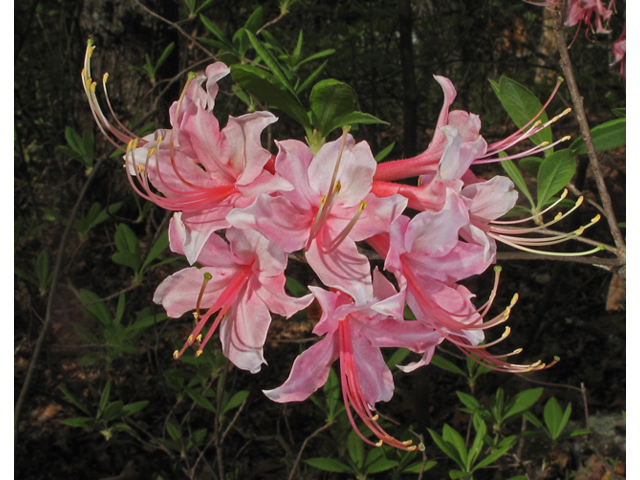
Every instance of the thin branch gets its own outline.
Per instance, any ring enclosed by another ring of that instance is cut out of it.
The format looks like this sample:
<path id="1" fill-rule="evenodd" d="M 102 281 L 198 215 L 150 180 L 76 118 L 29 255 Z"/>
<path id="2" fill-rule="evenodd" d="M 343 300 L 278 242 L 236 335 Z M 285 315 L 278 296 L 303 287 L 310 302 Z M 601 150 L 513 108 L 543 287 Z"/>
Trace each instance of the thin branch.
<path id="1" fill-rule="evenodd" d="M 556 9 L 551 13 L 554 17 L 554 32 L 561 59 L 560 64 L 564 73 L 571 96 L 581 133 L 585 143 L 592 173 L 595 179 L 599 194 L 614 241 L 618 250 L 617 255 L 620 260 L 626 262 L 626 249 L 623 237 L 617 223 L 610 196 L 605 184 L 591 136 L 589 126 L 584 108 L 583 103 L 573 71 L 564 32 L 564 20 L 566 16 L 566 0 L 558 0 Z"/>
<path id="2" fill-rule="evenodd" d="M 299 451 L 296 459 L 294 463 L 288 480 L 292 480 L 294 477 L 303 452 L 307 445 L 309 441 L 320 433 L 328 428 L 332 425 L 332 422 L 328 422 L 319 428 L 309 436 L 305 439 Z"/>
<path id="3" fill-rule="evenodd" d="M 598 267 L 613 272 L 621 268 L 625 265 L 624 261 L 620 259 L 603 258 L 591 256 L 585 257 L 572 257 L 548 256 L 537 254 L 533 254 L 525 252 L 497 252 L 497 261 L 520 260 L 546 260 L 586 264 Z"/>
<path id="4" fill-rule="evenodd" d="M 96 163 L 85 183 L 80 193 L 71 213 L 59 245 L 58 253 L 52 276 L 50 288 L 46 307 L 45 320 L 32 357 L 27 374 L 14 410 L 14 445 L 18 444 L 17 443 L 19 422 L 21 411 L 31 384 L 46 337 L 52 321 L 52 314 L 57 284 L 67 243 L 82 201 L 92 181 L 95 177 L 101 165 L 105 160 L 106 157 L 102 157 Z"/>
<path id="5" fill-rule="evenodd" d="M 147 7 L 139 0 L 136 2 L 146 11 L 151 15 L 166 23 L 174 28 L 180 32 L 184 36 L 190 40 L 194 45 L 204 52 L 211 58 L 217 60 L 217 57 L 210 52 L 207 48 L 197 41 L 197 39 L 190 35 L 181 28 L 178 24 L 167 19 L 158 14 L 151 10 Z"/>

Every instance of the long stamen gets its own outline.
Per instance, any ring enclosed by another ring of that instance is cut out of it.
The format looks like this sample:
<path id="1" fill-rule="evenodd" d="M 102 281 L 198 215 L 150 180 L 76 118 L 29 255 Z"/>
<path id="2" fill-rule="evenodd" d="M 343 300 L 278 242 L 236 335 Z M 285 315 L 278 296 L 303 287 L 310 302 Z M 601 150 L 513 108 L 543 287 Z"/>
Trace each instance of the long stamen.
<path id="1" fill-rule="evenodd" d="M 334 240 L 325 252 L 326 253 L 330 253 L 336 249 L 346 238 L 353 228 L 361 215 L 364 209 L 367 207 L 368 203 L 364 201 L 362 201 L 359 206 L 357 212 L 350 222 Z"/>

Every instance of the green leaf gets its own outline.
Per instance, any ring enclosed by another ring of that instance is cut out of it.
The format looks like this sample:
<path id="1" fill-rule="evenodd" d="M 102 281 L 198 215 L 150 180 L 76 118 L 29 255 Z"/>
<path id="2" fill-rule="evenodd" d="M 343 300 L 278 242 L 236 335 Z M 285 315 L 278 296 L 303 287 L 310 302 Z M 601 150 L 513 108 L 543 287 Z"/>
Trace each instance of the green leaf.
<path id="1" fill-rule="evenodd" d="M 199 392 L 190 388 L 188 391 L 187 389 L 187 394 L 200 406 L 213 412 L 216 412 L 216 408 L 212 405 L 210 401 Z"/>
<path id="2" fill-rule="evenodd" d="M 327 63 L 327 61 L 325 61 L 315 70 L 309 76 L 301 85 L 296 88 L 296 93 L 299 94 L 311 85 L 320 75 Z"/>
<path id="3" fill-rule="evenodd" d="M 447 371 L 466 377 L 468 375 L 458 367 L 449 361 L 440 356 L 440 355 L 435 354 L 432 359 L 430 363 L 436 366 Z"/>
<path id="4" fill-rule="evenodd" d="M 619 118 L 604 123 L 591 129 L 590 132 L 596 153 L 617 148 L 626 145 L 626 118 Z M 586 145 L 583 138 L 581 136 L 573 142 L 569 148 L 576 154 L 587 154 Z"/>
<path id="5" fill-rule="evenodd" d="M 76 417 L 74 418 L 60 420 L 60 423 L 66 425 L 76 427 L 87 427 L 92 426 L 95 420 L 90 417 Z"/>
<path id="6" fill-rule="evenodd" d="M 328 56 L 332 55 L 336 52 L 335 51 L 334 49 L 327 49 L 320 52 L 314 54 L 302 60 L 296 64 L 296 69 L 305 64 L 306 63 Z"/>
<path id="7" fill-rule="evenodd" d="M 340 388 L 340 382 L 334 369 L 330 368 L 328 377 L 327 381 L 323 387 L 323 391 L 325 396 L 326 404 L 328 411 L 329 420 L 332 420 L 336 411 L 336 408 L 338 404 L 341 391 Z"/>
<path id="8" fill-rule="evenodd" d="M 243 390 L 234 394 L 231 398 L 222 409 L 222 417 L 227 412 L 238 407 L 245 401 L 249 394 L 249 391 Z"/>
<path id="9" fill-rule="evenodd" d="M 495 461 L 507 452 L 512 446 L 516 440 L 516 436 L 510 436 L 505 439 L 500 443 L 501 447 L 494 451 L 473 467 L 474 471 L 480 468 L 486 467 Z"/>
<path id="10" fill-rule="evenodd" d="M 155 70 L 159 69 L 160 67 L 166 60 L 174 48 L 175 46 L 175 42 L 171 42 L 164 50 L 160 57 L 157 61 L 155 65 Z"/>
<path id="11" fill-rule="evenodd" d="M 626 108 L 614 108 L 616 109 L 612 109 L 612 112 L 618 117 L 622 118 L 626 118 Z"/>
<path id="12" fill-rule="evenodd" d="M 111 387 L 111 383 L 112 382 L 108 381 L 104 389 L 100 399 L 98 413 L 96 418 L 100 418 L 100 415 L 103 413 L 107 406 L 110 394 Z"/>
<path id="13" fill-rule="evenodd" d="M 476 431 L 476 435 L 470 449 L 467 464 L 467 471 L 471 471 L 474 464 L 479 455 L 483 448 L 485 436 L 487 435 L 487 429 L 485 423 L 479 415 L 473 415 L 473 424 Z"/>
<path id="14" fill-rule="evenodd" d="M 124 417 L 132 415 L 145 408 L 149 404 L 148 400 L 141 401 L 132 403 L 125 405 L 122 410 L 122 416 Z"/>
<path id="15" fill-rule="evenodd" d="M 536 427 L 542 430 L 543 426 L 542 422 L 529 411 L 525 411 L 523 415 L 528 421 Z"/>
<path id="16" fill-rule="evenodd" d="M 588 429 L 579 429 L 572 431 L 569 436 L 572 437 L 580 435 L 590 434 L 592 432 Z"/>
<path id="17" fill-rule="evenodd" d="M 301 297 L 307 294 L 308 290 L 306 286 L 305 286 L 296 279 L 292 277 L 287 276 L 285 285 L 287 290 L 295 297 Z"/>
<path id="18" fill-rule="evenodd" d="M 97 336 L 84 326 L 80 324 L 73 324 L 74 330 L 79 337 L 83 340 L 89 344 L 99 344 L 100 342 Z"/>
<path id="19" fill-rule="evenodd" d="M 313 125 L 319 132 L 322 137 L 326 137 L 333 129 L 337 128 L 336 124 L 340 124 L 341 118 L 354 111 L 357 101 L 357 96 L 355 91 L 347 84 L 334 79 L 327 79 L 319 82 L 313 87 L 310 96 L 310 101 L 311 109 L 314 119 Z"/>
<path id="20" fill-rule="evenodd" d="M 366 467 L 365 475 L 369 475 L 389 470 L 399 465 L 399 461 L 388 459 L 384 457 L 380 457 L 367 468 Z"/>
<path id="21" fill-rule="evenodd" d="M 468 454 L 464 439 L 462 437 L 459 433 L 447 424 L 445 424 L 443 428 L 443 440 L 451 444 L 457 451 L 459 455 L 461 462 L 460 466 L 463 468 L 467 467 Z"/>
<path id="22" fill-rule="evenodd" d="M 395 142 L 393 142 L 388 146 L 386 147 L 375 156 L 376 163 L 381 161 L 389 155 L 393 149 L 395 145 Z"/>
<path id="23" fill-rule="evenodd" d="M 463 468 L 465 468 L 460 457 L 457 451 L 454 446 L 449 443 L 444 441 L 434 430 L 428 429 L 429 432 L 437 446 L 447 455 Z"/>
<path id="24" fill-rule="evenodd" d="M 313 458 L 304 461 L 313 467 L 326 471 L 342 473 L 351 472 L 351 468 L 344 464 L 336 460 L 329 458 L 325 458 L 322 457 L 318 458 Z"/>
<path id="25" fill-rule="evenodd" d="M 438 463 L 435 461 L 428 461 L 425 465 L 424 469 L 422 469 L 422 462 L 416 462 L 410 465 L 401 472 L 403 473 L 419 473 L 422 471 L 426 471 L 432 468 Z"/>
<path id="26" fill-rule="evenodd" d="M 207 429 L 203 428 L 196 431 L 192 434 L 193 442 L 196 444 L 200 442 L 206 437 L 207 433 Z"/>
<path id="27" fill-rule="evenodd" d="M 178 426 L 171 422 L 168 422 L 166 426 L 167 427 L 167 431 L 171 437 L 171 438 L 177 442 L 178 442 L 181 436 L 180 431 Z"/>
<path id="28" fill-rule="evenodd" d="M 390 368 L 392 368 L 404 361 L 404 359 L 410 354 L 410 350 L 406 348 L 398 348 L 385 364 Z"/>
<path id="29" fill-rule="evenodd" d="M 256 96 L 258 98 L 281 110 L 299 123 L 307 129 L 311 129 L 311 123 L 305 110 L 298 99 L 288 91 L 279 86 L 271 75 L 265 71 L 249 65 L 231 65 L 231 74 L 234 80 L 245 90 Z"/>
<path id="30" fill-rule="evenodd" d="M 356 466 L 358 470 L 362 469 L 364 462 L 364 443 L 355 430 L 352 429 L 348 436 L 347 443 L 347 447 L 349 455 L 352 460 Z"/>
<path id="31" fill-rule="evenodd" d="M 511 417 L 513 417 L 526 410 L 536 403 L 543 392 L 543 388 L 527 389 L 519 393 L 512 399 L 508 403 L 505 408 L 505 411 L 503 419 L 506 420 Z"/>
<path id="32" fill-rule="evenodd" d="M 458 391 L 455 392 L 464 405 L 475 412 L 475 411 L 484 410 L 485 408 L 479 401 L 472 396 L 468 394 Z"/>
<path id="33" fill-rule="evenodd" d="M 82 302 L 89 311 L 99 319 L 102 324 L 106 326 L 111 324 L 111 314 L 108 308 L 100 298 L 95 293 L 81 288 L 80 293 L 80 297 Z"/>
<path id="34" fill-rule="evenodd" d="M 84 143 L 82 139 L 78 133 L 74 129 L 70 127 L 65 127 L 65 138 L 70 147 L 79 155 L 85 155 L 84 147 Z"/>
<path id="35" fill-rule="evenodd" d="M 282 87 L 289 91 L 295 98 L 297 95 L 290 84 L 281 66 L 272 54 L 267 50 L 256 36 L 248 30 L 246 33 L 249 39 L 249 40 L 259 56 L 264 62 L 270 70 L 277 81 L 279 81 Z"/>
<path id="36" fill-rule="evenodd" d="M 222 31 L 217 25 L 216 23 L 210 20 L 206 17 L 200 13 L 200 19 L 207 29 L 212 33 L 233 52 L 236 53 L 235 47 L 233 45 L 227 38 Z"/>
<path id="37" fill-rule="evenodd" d="M 564 414 L 557 401 L 553 396 L 546 403 L 543 413 L 544 420 L 553 440 L 556 440 L 560 435 L 565 426 L 571 411 L 571 405 L 570 402 Z"/>
<path id="38" fill-rule="evenodd" d="M 103 413 L 103 418 L 108 422 L 118 417 L 122 411 L 124 405 L 122 401 L 118 400 L 118 401 L 110 403 L 105 409 Z"/>
<path id="39" fill-rule="evenodd" d="M 368 124 L 382 124 L 389 125 L 389 123 L 379 119 L 372 115 L 358 111 L 354 111 L 336 120 L 334 129 L 345 125 Z"/>
<path id="40" fill-rule="evenodd" d="M 449 471 L 449 475 L 452 480 L 456 480 L 467 476 L 467 472 L 465 472 L 455 469 L 453 469 Z"/>
<path id="41" fill-rule="evenodd" d="M 524 86 L 505 76 L 501 76 L 499 83 L 499 92 L 497 95 L 501 103 L 518 128 L 522 128 L 526 124 L 542 109 L 542 105 L 532 92 Z M 550 127 L 547 127 L 529 138 L 538 145 L 544 141 L 551 143 L 553 141 L 552 134 Z M 549 120 L 545 111 L 537 118 L 544 123 Z M 552 149 L 548 150 L 551 154 Z"/>
<path id="42" fill-rule="evenodd" d="M 529 173 L 535 177 L 537 177 L 540 165 L 542 163 L 543 159 L 536 157 L 527 157 L 522 159 L 518 163 L 519 167 L 523 170 Z"/>
<path id="43" fill-rule="evenodd" d="M 500 162 L 500 163 L 505 171 L 514 183 L 518 189 L 522 192 L 529 201 L 532 207 L 535 207 L 535 203 L 530 193 L 522 175 L 519 170 L 514 163 L 510 160 L 504 160 Z"/>
<path id="44" fill-rule="evenodd" d="M 537 205 L 538 211 L 546 203 L 548 199 L 561 190 L 571 181 L 576 169 L 576 157 L 570 149 L 564 149 L 556 152 L 545 159 L 540 166 L 537 179 Z"/>
<path id="45" fill-rule="evenodd" d="M 125 293 L 121 293 L 119 297 L 117 306 L 116 310 L 116 314 L 113 321 L 114 324 L 120 324 L 123 317 L 126 305 L 125 300 Z"/>
<path id="46" fill-rule="evenodd" d="M 158 258 L 169 246 L 168 236 L 168 232 L 169 231 L 165 230 L 156 241 L 151 249 L 140 270 L 143 271 L 148 267 L 150 263 Z"/>
<path id="47" fill-rule="evenodd" d="M 244 28 L 250 32 L 250 33 L 255 34 L 260 27 L 262 26 L 263 22 L 263 9 L 260 5 L 252 14 L 246 22 Z"/>
<path id="48" fill-rule="evenodd" d="M 65 388 L 61 386 L 59 388 L 69 401 L 75 405 L 75 406 L 88 415 L 92 415 L 91 414 L 87 407 L 81 402 L 70 392 Z"/>
<path id="49" fill-rule="evenodd" d="M 98 363 L 102 360 L 101 359 L 100 355 L 96 354 L 87 354 L 82 357 L 80 361 L 80 366 L 85 366 L 93 364 Z"/>

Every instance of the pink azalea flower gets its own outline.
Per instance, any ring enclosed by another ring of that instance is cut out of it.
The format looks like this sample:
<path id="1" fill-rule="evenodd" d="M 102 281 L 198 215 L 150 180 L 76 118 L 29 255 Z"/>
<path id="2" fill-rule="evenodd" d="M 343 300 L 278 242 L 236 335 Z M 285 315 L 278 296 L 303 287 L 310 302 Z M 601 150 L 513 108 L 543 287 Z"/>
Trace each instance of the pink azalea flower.
<path id="1" fill-rule="evenodd" d="M 271 318 L 269 311 L 288 317 L 309 305 L 313 299 L 310 294 L 300 298 L 288 297 L 284 289 L 286 279 L 284 273 L 287 262 L 286 254 L 278 246 L 251 229 L 241 230 L 231 228 L 225 231 L 229 244 L 216 234 L 210 236 L 197 259 L 203 268 L 192 267 L 181 270 L 165 279 L 155 291 L 154 302 L 162 304 L 170 317 L 176 318 L 193 309 L 197 324 L 181 351 L 173 353 L 176 359 L 195 341 L 199 343 L 196 355 L 200 353 L 219 325 L 223 354 L 240 368 L 254 373 L 258 372 L 264 362 L 263 348 Z M 181 223 L 173 218 L 170 227 L 172 250 L 182 253 L 180 239 L 184 239 L 185 231 Z M 217 313 L 204 339 L 201 333 L 216 311 Z M 207 309 L 206 313 L 201 314 L 200 309 Z"/>
<path id="2" fill-rule="evenodd" d="M 449 189 L 444 208 L 438 212 L 422 212 L 411 219 L 403 215 L 395 221 L 389 233 L 376 236 L 366 241 L 385 259 L 385 268 L 395 274 L 401 288 L 407 291 L 407 303 L 419 321 L 433 328 L 467 355 L 496 370 L 518 372 L 544 368 L 544 364 L 537 362 L 531 365 L 514 365 L 507 362 L 503 358 L 520 352 L 521 349 L 506 355 L 494 356 L 485 349 L 499 342 L 509 334 L 508 328 L 499 340 L 483 345 L 479 345 L 484 339 L 484 330 L 506 321 L 517 298 L 500 314 L 488 321 L 483 321 L 492 304 L 497 283 L 489 301 L 478 309 L 471 303 L 472 294 L 466 288 L 455 283 L 459 280 L 484 271 L 488 265 L 485 259 L 483 246 L 461 242 L 458 238 L 459 231 L 468 221 L 462 199 Z M 422 360 L 404 367 L 404 371 L 411 371 L 429 362 L 431 358 L 424 356 Z"/>
<path id="3" fill-rule="evenodd" d="M 622 32 L 620 36 L 613 44 L 612 49 L 614 60 L 611 66 L 620 63 L 620 74 L 623 78 L 626 78 L 626 20 Z"/>
<path id="4" fill-rule="evenodd" d="M 434 75 L 435 80 L 440 84 L 444 93 L 444 102 L 436 126 L 433 139 L 424 152 L 413 158 L 382 163 L 378 165 L 374 178 L 375 181 L 386 182 L 431 173 L 435 171 L 446 144 L 446 139 L 441 129 L 444 125 L 450 125 L 456 127 L 465 141 L 473 141 L 478 139 L 481 122 L 477 115 L 460 110 L 448 111 L 456 96 L 456 91 L 451 81 L 446 77 Z"/>
<path id="5" fill-rule="evenodd" d="M 393 377 L 380 351 L 380 347 L 404 347 L 431 358 L 437 345 L 442 341 L 442 337 L 432 329 L 418 322 L 403 320 L 404 294 L 398 293 L 390 282 L 376 269 L 373 274 L 373 296 L 363 305 L 357 306 L 349 296 L 337 290 L 328 291 L 315 287 L 310 287 L 323 310 L 322 317 L 312 332 L 325 337 L 302 353 L 295 361 L 288 379 L 278 388 L 263 392 L 273 401 L 284 403 L 294 401 L 303 401 L 327 381 L 331 365 L 336 359 L 340 359 L 341 379 L 343 398 L 349 419 L 356 432 L 366 443 L 379 446 L 384 443 L 406 450 L 413 450 L 417 446 L 410 446 L 411 441 L 401 442 L 386 433 L 377 423 L 378 416 L 373 413 L 375 404 L 380 401 L 387 402 L 392 398 L 394 386 Z M 351 407 L 379 440 L 377 444 L 364 437 L 359 430 L 352 415 Z"/>
<path id="6" fill-rule="evenodd" d="M 183 248 L 189 262 L 194 263 L 206 241 L 213 232 L 231 226 L 224 218 L 233 208 L 242 208 L 252 204 L 259 193 L 268 193 L 291 188 L 290 184 L 266 169 L 273 155 L 262 147 L 260 138 L 262 130 L 278 119 L 269 112 L 258 112 L 238 117 L 229 117 L 227 124 L 222 130 L 212 112 L 218 90 L 217 82 L 229 73 L 229 67 L 220 62 L 209 65 L 204 75 L 191 74 L 180 97 L 170 108 L 170 120 L 173 128 L 169 130 L 161 129 L 143 138 L 139 138 L 127 129 L 116 119 L 118 127 L 109 122 L 100 108 L 95 93 L 96 83 L 91 79 L 90 58 L 94 47 L 89 41 L 82 75 L 86 93 L 96 122 L 103 133 L 117 148 L 121 148 L 119 142 L 127 143 L 125 159 L 130 175 L 129 180 L 138 194 L 166 209 L 183 212 L 181 219 L 185 226 L 186 235 Z M 103 84 L 106 93 L 106 75 Z M 107 103 L 113 116 L 107 95 Z"/>
<path id="7" fill-rule="evenodd" d="M 160 130 L 144 138 L 147 143 L 128 152 L 128 162 L 132 174 L 136 176 L 142 188 L 138 188 L 132 183 L 140 195 L 166 209 L 183 212 L 181 219 L 185 226 L 186 235 L 183 247 L 190 264 L 194 262 L 207 239 L 213 232 L 231 226 L 224 217 L 235 208 L 241 208 L 251 205 L 259 193 L 269 193 L 282 189 L 291 189 L 289 183 L 264 169 L 271 156 L 270 152 L 262 147 L 260 139 L 262 130 L 278 119 L 269 112 L 257 112 L 236 118 L 229 117 L 227 125 L 221 130 L 212 110 L 218 88 L 216 81 L 230 72 L 222 62 L 207 66 L 206 75 L 198 76 L 189 84 L 180 100 L 171 107 L 171 122 L 175 129 L 168 131 Z M 206 90 L 199 85 L 206 80 Z"/>
<path id="8" fill-rule="evenodd" d="M 399 216 L 406 206 L 406 199 L 398 195 L 381 199 L 370 193 L 376 163 L 366 142 L 356 143 L 350 134 L 341 139 L 324 144 L 314 157 L 307 145 L 295 140 L 289 140 L 278 143 L 279 150 L 275 164 L 276 172 L 294 186 L 293 190 L 280 192 L 275 196 L 259 195 L 251 207 L 233 211 L 226 219 L 238 228 L 254 228 L 288 252 L 304 249 L 308 262 L 325 285 L 339 289 L 353 297 L 358 305 L 370 298 L 372 289 L 369 260 L 357 250 L 356 242 L 388 230 L 391 223 Z"/>
<path id="9" fill-rule="evenodd" d="M 607 24 L 614 10 L 615 0 L 610 0 L 608 7 L 605 7 L 602 0 L 570 0 L 568 9 L 567 18 L 565 22 L 565 26 L 569 27 L 577 25 L 585 24 L 587 28 L 587 34 L 589 30 L 595 33 L 610 33 L 610 31 L 602 25 Z"/>

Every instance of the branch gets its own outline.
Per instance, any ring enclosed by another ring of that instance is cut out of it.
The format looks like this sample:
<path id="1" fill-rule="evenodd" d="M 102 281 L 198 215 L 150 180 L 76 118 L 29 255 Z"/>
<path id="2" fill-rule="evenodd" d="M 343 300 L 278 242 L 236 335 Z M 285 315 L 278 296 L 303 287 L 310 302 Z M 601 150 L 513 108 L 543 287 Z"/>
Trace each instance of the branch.
<path id="1" fill-rule="evenodd" d="M 105 160 L 106 157 L 102 157 L 95 165 L 85 183 L 72 210 L 61 240 L 52 277 L 47 303 L 44 323 L 33 354 L 26 377 L 16 404 L 14 412 L 14 445 L 17 444 L 19 420 L 22 408 L 26 399 L 45 340 L 52 321 L 52 313 L 58 279 L 61 268 L 62 261 L 70 234 L 81 203 L 90 185 L 101 165 Z"/>
<path id="2" fill-rule="evenodd" d="M 591 136 L 589 126 L 583 104 L 583 100 L 580 95 L 577 83 L 575 79 L 567 46 L 564 35 L 564 20 L 566 16 L 567 0 L 558 0 L 557 7 L 553 12 L 554 20 L 554 32 L 561 59 L 560 63 L 568 85 L 581 133 L 585 143 L 592 173 L 593 173 L 609 226 L 617 248 L 617 256 L 622 262 L 626 262 L 626 249 L 623 237 L 617 223 L 610 196 L 605 184 Z"/>
<path id="3" fill-rule="evenodd" d="M 594 266 L 615 273 L 625 265 L 624 261 L 620 259 L 601 258 L 592 256 L 584 257 L 547 256 L 539 254 L 534 254 L 523 252 L 497 252 L 497 261 L 512 260 L 548 260 L 565 262 L 580 263 Z"/>

